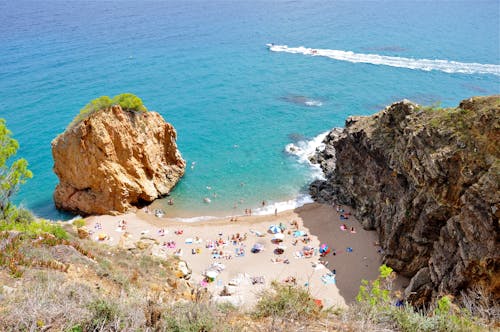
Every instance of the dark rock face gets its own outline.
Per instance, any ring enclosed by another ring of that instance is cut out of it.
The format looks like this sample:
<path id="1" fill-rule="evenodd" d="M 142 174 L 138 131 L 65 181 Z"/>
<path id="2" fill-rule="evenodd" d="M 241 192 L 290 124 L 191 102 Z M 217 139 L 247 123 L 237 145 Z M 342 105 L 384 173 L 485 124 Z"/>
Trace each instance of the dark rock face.
<path id="1" fill-rule="evenodd" d="M 370 117 L 349 117 L 342 133 L 331 132 L 325 140 L 327 148 L 313 159 L 322 166 L 327 180 L 313 182 L 309 191 L 318 202 L 336 202 L 353 206 L 357 217 L 366 229 L 376 229 L 385 252 L 384 262 L 403 275 L 412 279 L 406 293 L 413 303 L 423 303 L 442 293 L 457 294 L 475 285 L 483 286 L 492 293 L 496 300 L 500 300 L 500 247 L 499 243 L 500 190 L 500 96 L 470 98 L 464 101 L 455 109 L 433 109 L 421 107 L 408 101 L 399 102 Z"/>

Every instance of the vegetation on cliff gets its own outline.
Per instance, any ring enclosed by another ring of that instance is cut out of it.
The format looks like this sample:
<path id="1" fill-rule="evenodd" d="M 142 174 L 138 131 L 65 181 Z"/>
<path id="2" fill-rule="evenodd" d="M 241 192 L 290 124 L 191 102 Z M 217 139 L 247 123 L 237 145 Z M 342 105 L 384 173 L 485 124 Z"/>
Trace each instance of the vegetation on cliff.
<path id="1" fill-rule="evenodd" d="M 359 301 L 348 308 L 323 308 L 304 287 L 274 283 L 272 289 L 263 292 L 255 307 L 249 311 L 227 305 L 211 303 L 209 294 L 188 281 L 179 278 L 175 268 L 179 260 L 173 257 L 166 260 L 154 257 L 146 250 L 123 250 L 86 240 L 78 239 L 74 225 L 67 224 L 63 227 L 68 236 L 68 240 L 61 240 L 47 234 L 34 238 L 21 233 L 1 232 L 0 243 L 11 256 L 18 256 L 31 263 L 19 267 L 19 273 L 12 273 L 7 263 L 0 261 L 0 316 L 0 331 L 185 331 L 261 331 L 265 332 L 318 331 L 477 331 L 494 330 L 495 319 L 472 316 L 470 310 L 460 309 L 451 301 L 451 297 L 445 297 L 424 311 L 419 311 L 406 303 L 398 307 L 391 286 L 394 273 L 388 268 L 381 269 L 381 275 L 376 281 L 366 282 L 360 293 Z M 485 312 L 490 308 L 482 307 Z"/>
<path id="2" fill-rule="evenodd" d="M 408 101 L 397 102 L 370 117 L 349 116 L 344 131 L 330 133 L 325 140 L 326 149 L 316 157 L 325 172 L 326 181 L 318 181 L 311 186 L 311 192 L 317 200 L 328 202 L 335 201 L 353 206 L 357 217 L 365 228 L 377 230 L 384 253 L 384 262 L 411 280 L 404 294 L 405 299 L 422 308 L 445 292 L 461 298 L 480 288 L 491 294 L 495 303 L 500 302 L 500 261 L 498 256 L 500 204 L 500 96 L 469 98 L 455 108 L 423 107 Z"/>
<path id="3" fill-rule="evenodd" d="M 95 99 L 91 101 L 81 109 L 79 113 L 70 124 L 69 127 L 70 128 L 74 126 L 94 113 L 101 110 L 107 109 L 113 105 L 117 105 L 121 106 L 123 110 L 129 111 L 142 112 L 147 112 L 147 108 L 143 104 L 142 99 L 131 93 L 123 93 L 111 98 L 108 96 L 102 96 Z"/>

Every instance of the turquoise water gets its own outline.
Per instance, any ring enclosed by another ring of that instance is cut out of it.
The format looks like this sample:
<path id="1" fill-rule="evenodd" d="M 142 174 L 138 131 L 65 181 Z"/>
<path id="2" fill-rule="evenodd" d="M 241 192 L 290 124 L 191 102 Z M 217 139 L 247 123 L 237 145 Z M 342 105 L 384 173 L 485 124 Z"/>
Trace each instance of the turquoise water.
<path id="1" fill-rule="evenodd" d="M 158 112 L 178 130 L 178 147 L 189 164 L 195 162 L 172 193 L 175 210 L 167 206 L 167 214 L 188 217 L 242 212 L 244 208 L 257 208 L 264 199 L 270 204 L 297 198 L 315 175 L 309 166 L 283 150 L 287 144 L 311 139 L 335 126 L 342 126 L 346 117 L 353 114 L 370 114 L 395 100 L 406 98 L 425 104 L 440 102 L 445 106 L 452 106 L 468 96 L 500 93 L 499 2 L 455 1 L 432 2 L 241 1 L 116 1 L 100 2 L 78 1 L 48 1 L 44 2 L 0 1 L 0 117 L 4 117 L 21 146 L 18 154 L 28 160 L 35 176 L 20 191 L 15 200 L 43 217 L 66 218 L 53 207 L 52 194 L 58 178 L 52 173 L 51 140 L 59 134 L 88 101 L 99 96 L 131 92 L 141 97 L 148 108 Z M 336 56 L 311 56 L 306 53 L 271 52 L 265 47 L 266 43 L 318 49 Z M 383 56 L 381 62 L 356 63 L 360 53 Z M 429 59 L 428 67 L 414 69 L 406 59 Z M 342 60 L 333 50 L 354 52 L 354 59 Z M 401 66 L 392 67 L 384 57 L 395 57 Z M 445 63 L 447 70 L 437 68 L 436 59 L 454 61 Z M 468 63 L 491 65 L 485 73 Z M 203 197 L 211 197 L 211 204 L 203 203 Z M 459 73 L 459 68 L 473 68 L 465 73 Z"/>

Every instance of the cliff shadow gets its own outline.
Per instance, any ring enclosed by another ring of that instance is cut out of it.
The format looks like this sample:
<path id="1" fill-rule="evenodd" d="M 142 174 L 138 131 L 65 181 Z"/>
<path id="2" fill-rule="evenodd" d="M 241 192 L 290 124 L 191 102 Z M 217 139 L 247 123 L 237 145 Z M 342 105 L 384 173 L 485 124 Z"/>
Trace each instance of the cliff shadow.
<path id="1" fill-rule="evenodd" d="M 341 220 L 340 213 L 332 205 L 313 203 L 304 206 L 295 210 L 295 211 L 304 222 L 304 226 L 308 228 L 311 234 L 317 236 L 321 244 L 326 243 L 331 249 L 330 253 L 321 259 L 328 261 L 327 268 L 331 271 L 335 270 L 336 274 L 336 286 L 338 287 L 340 294 L 345 300 L 347 304 L 354 302 L 362 279 L 371 280 L 376 279 L 379 274 L 379 268 L 382 263 L 382 256 L 379 251 L 378 241 L 378 237 L 375 231 L 367 231 L 362 228 L 360 223 L 351 215 L 346 216 L 348 219 Z M 352 212 L 352 208 L 344 207 L 345 212 Z M 346 230 L 341 229 L 342 224 L 346 226 Z M 353 226 L 355 232 L 350 232 Z"/>

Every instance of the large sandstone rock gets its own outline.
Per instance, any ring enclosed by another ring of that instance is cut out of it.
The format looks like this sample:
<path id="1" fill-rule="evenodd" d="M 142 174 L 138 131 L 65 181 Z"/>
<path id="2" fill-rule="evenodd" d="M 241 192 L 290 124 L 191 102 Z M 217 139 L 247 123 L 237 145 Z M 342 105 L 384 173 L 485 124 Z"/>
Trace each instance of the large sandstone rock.
<path id="1" fill-rule="evenodd" d="M 323 167 L 327 180 L 312 183 L 311 194 L 319 201 L 326 202 L 335 201 L 353 206 L 356 210 L 356 215 L 366 229 L 376 229 L 385 252 L 384 261 L 400 273 L 412 279 L 408 293 L 414 303 L 424 303 L 434 296 L 447 292 L 457 295 L 476 285 L 484 286 L 496 299 L 500 301 L 500 238 L 499 234 L 500 196 L 500 96 L 473 98 L 463 101 L 457 109 L 439 110 L 426 109 L 407 101 L 398 102 L 370 117 L 349 117 L 341 134 L 331 133 L 325 140 L 327 149 L 314 159 Z"/>
<path id="2" fill-rule="evenodd" d="M 137 205 L 149 202 L 168 193 L 184 173 L 185 163 L 177 149 L 175 129 L 156 112 L 141 112 L 125 111 L 119 106 L 114 106 L 108 109 L 96 112 L 55 138 L 52 143 L 52 150 L 54 161 L 54 170 L 60 181 L 55 190 L 54 199 L 57 208 L 84 214 L 113 214 L 122 213 Z"/>

